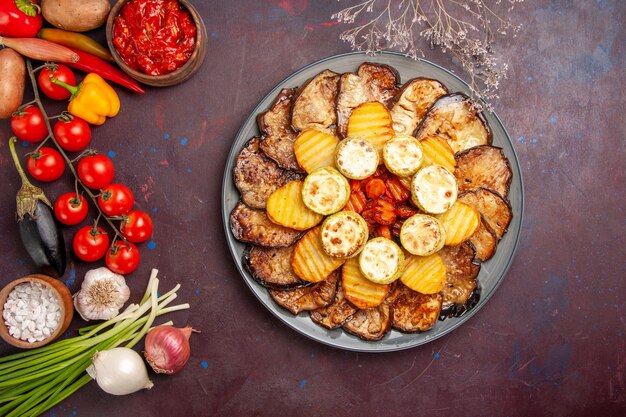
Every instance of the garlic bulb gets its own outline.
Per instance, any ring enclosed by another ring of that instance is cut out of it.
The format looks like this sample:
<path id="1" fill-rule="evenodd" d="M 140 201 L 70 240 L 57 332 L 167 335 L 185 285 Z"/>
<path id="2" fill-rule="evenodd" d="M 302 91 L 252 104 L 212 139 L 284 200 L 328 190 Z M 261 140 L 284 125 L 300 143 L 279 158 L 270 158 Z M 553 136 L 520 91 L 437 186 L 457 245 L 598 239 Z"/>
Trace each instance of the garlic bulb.
<path id="1" fill-rule="evenodd" d="M 84 320 L 108 320 L 118 315 L 120 309 L 130 297 L 130 290 L 126 284 L 124 277 L 111 271 L 105 267 L 101 267 L 87 272 L 84 279 L 80 290 L 74 297 L 74 306 Z"/>
<path id="2" fill-rule="evenodd" d="M 87 368 L 87 372 L 98 384 L 101 389 L 110 394 L 117 395 L 124 395 L 136 392 L 142 389 L 148 389 L 152 388 L 153 384 L 149 379 L 146 366 L 142 358 L 138 353 L 131 349 L 123 347 L 120 347 L 98 352 L 92 357 L 92 364 Z"/>

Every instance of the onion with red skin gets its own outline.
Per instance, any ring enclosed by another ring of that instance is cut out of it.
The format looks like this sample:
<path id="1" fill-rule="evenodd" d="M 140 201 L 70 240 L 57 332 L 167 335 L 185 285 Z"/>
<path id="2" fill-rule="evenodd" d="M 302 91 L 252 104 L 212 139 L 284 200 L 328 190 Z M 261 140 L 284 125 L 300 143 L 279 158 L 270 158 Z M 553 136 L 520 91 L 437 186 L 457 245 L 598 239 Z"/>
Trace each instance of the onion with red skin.
<path id="1" fill-rule="evenodd" d="M 185 365 L 189 359 L 190 353 L 189 339 L 192 332 L 199 332 L 188 325 L 184 328 L 178 328 L 168 325 L 160 325 L 149 331 L 145 339 L 145 347 L 144 356 L 151 367 L 156 373 L 174 374 L 180 371 Z"/>

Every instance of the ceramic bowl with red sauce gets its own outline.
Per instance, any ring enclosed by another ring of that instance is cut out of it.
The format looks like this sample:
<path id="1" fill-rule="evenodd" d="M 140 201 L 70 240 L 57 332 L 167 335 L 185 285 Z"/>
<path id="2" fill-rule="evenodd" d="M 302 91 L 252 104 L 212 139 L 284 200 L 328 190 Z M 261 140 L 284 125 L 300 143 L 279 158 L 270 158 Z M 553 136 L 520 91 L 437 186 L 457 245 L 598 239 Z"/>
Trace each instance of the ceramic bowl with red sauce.
<path id="1" fill-rule="evenodd" d="M 111 10 L 107 20 L 106 35 L 109 48 L 113 57 L 122 70 L 138 81 L 148 85 L 160 87 L 170 86 L 183 82 L 197 72 L 205 58 L 207 35 L 205 25 L 195 7 L 186 0 L 119 0 Z"/>

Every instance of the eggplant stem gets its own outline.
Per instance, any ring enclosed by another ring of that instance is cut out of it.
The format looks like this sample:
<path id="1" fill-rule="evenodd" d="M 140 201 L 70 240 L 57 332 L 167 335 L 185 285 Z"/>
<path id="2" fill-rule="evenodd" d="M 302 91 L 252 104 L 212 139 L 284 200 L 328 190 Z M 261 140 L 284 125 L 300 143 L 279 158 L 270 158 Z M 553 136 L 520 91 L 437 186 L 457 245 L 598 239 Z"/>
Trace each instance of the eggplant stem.
<path id="1" fill-rule="evenodd" d="M 22 181 L 22 185 L 32 185 L 28 179 L 20 163 L 15 147 L 15 143 L 17 142 L 17 138 L 14 136 L 10 138 L 9 143 L 10 151 L 16 168 Z"/>

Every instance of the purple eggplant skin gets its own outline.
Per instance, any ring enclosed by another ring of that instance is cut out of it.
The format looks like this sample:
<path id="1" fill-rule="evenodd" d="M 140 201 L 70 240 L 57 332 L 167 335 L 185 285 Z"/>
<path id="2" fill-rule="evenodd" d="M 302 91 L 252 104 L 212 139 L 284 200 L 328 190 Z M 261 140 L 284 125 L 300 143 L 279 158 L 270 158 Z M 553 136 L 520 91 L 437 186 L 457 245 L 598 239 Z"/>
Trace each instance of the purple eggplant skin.
<path id="1" fill-rule="evenodd" d="M 63 235 L 56 222 L 52 209 L 42 201 L 38 201 L 35 209 L 34 216 L 26 213 L 23 218 L 18 220 L 19 233 L 24 247 L 39 271 L 44 274 L 57 278 L 61 277 L 64 273 L 66 268 L 66 253 Z"/>

